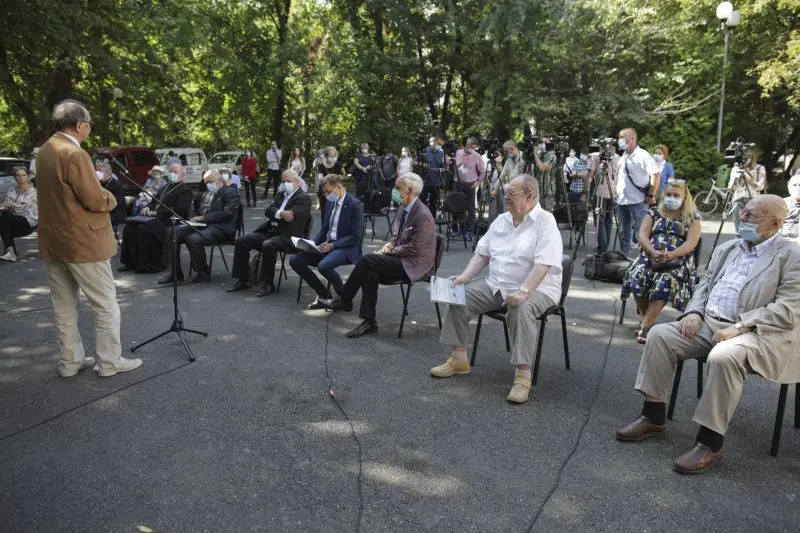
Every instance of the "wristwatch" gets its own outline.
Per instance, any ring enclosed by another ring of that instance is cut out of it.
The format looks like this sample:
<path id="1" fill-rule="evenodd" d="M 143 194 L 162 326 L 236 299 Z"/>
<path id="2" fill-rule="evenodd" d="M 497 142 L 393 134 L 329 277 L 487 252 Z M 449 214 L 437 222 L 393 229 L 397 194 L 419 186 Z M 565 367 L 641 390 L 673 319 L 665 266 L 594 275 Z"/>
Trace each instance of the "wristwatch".
<path id="1" fill-rule="evenodd" d="M 525 286 L 523 285 L 522 285 L 519 290 L 525 294 L 529 296 L 531 292 L 531 290 Z"/>
<path id="2" fill-rule="evenodd" d="M 745 333 L 749 331 L 749 328 L 745 326 L 740 322 L 736 322 L 733 326 L 739 333 Z"/>

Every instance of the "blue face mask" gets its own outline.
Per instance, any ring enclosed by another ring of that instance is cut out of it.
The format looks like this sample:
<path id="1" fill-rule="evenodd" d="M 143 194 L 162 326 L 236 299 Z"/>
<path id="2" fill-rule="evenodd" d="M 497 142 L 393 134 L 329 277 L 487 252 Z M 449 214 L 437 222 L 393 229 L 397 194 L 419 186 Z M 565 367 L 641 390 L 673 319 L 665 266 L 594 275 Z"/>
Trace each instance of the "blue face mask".
<path id="1" fill-rule="evenodd" d="M 402 199 L 399 190 L 393 188 L 391 196 L 392 197 L 392 201 L 397 204 L 402 205 Z"/>
<path id="2" fill-rule="evenodd" d="M 284 190 L 286 197 L 291 196 L 294 191 L 294 185 L 288 182 L 284 182 Z"/>
<path id="3" fill-rule="evenodd" d="M 331 193 L 327 195 L 326 199 L 331 202 L 338 202 L 339 198 L 339 197 L 335 192 L 331 192 Z"/>
<path id="4" fill-rule="evenodd" d="M 171 183 L 175 183 L 178 182 L 179 176 L 178 174 L 174 172 L 170 172 L 168 175 L 168 178 Z"/>
<path id="5" fill-rule="evenodd" d="M 666 208 L 670 210 L 677 210 L 681 208 L 683 201 L 681 198 L 669 197 L 664 197 L 663 203 Z"/>
<path id="6" fill-rule="evenodd" d="M 740 222 L 739 228 L 737 234 L 741 238 L 745 241 L 752 243 L 758 240 L 760 236 L 757 230 L 757 225 L 753 223 L 749 222 Z"/>
<path id="7" fill-rule="evenodd" d="M 212 183 L 207 183 L 207 190 L 213 194 L 217 192 L 218 191 L 218 187 L 216 183 L 214 182 L 210 182 Z"/>
<path id="8" fill-rule="evenodd" d="M 626 151 L 628 150 L 628 143 L 626 139 L 624 138 L 619 138 L 618 141 L 618 145 L 621 150 Z"/>

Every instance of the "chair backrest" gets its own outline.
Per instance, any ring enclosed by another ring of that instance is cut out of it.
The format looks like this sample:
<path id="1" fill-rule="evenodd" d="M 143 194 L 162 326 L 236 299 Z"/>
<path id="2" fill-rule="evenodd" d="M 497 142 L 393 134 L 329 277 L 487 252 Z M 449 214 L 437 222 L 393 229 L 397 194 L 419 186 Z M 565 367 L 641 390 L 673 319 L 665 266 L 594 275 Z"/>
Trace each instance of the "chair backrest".
<path id="1" fill-rule="evenodd" d="M 457 191 L 454 191 L 447 194 L 444 201 L 443 210 L 456 214 L 461 214 L 465 212 L 467 208 L 467 198 L 465 194 Z"/>
<path id="2" fill-rule="evenodd" d="M 434 275 L 436 275 L 440 266 L 443 257 L 444 247 L 444 236 L 440 233 L 436 232 L 436 251 L 435 262 Z"/>
<path id="3" fill-rule="evenodd" d="M 373 214 L 377 213 L 384 214 L 382 211 L 390 206 L 392 202 L 392 188 L 383 187 L 383 188 L 374 189 L 366 196 L 365 201 L 364 210 L 365 214 Z"/>
<path id="4" fill-rule="evenodd" d="M 559 303 L 559 307 L 563 307 L 566 298 L 569 290 L 573 273 L 574 264 L 570 255 L 564 254 L 562 257 L 562 270 L 561 297 Z"/>

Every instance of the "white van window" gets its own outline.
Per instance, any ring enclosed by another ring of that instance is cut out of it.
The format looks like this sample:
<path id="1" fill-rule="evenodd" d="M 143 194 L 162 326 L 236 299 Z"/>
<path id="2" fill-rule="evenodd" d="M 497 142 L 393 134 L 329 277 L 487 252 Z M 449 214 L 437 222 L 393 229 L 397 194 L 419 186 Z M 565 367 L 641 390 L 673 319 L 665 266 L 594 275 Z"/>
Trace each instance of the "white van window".
<path id="1" fill-rule="evenodd" d="M 189 166 L 194 166 L 202 164 L 201 163 L 200 153 L 192 153 L 187 155 L 187 160 L 186 165 Z"/>

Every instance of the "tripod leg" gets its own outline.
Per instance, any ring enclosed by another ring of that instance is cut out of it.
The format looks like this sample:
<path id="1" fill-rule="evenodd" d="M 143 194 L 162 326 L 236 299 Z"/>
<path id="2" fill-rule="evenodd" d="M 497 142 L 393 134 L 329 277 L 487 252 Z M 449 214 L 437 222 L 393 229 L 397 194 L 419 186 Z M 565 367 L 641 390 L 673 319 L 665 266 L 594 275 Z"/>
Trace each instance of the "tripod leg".
<path id="1" fill-rule="evenodd" d="M 173 326 L 169 329 L 149 339 L 131 347 L 130 352 L 132 353 L 144 346 L 172 332 L 177 332 L 178 330 L 175 324 L 173 322 Z"/>
<path id="2" fill-rule="evenodd" d="M 195 330 L 187 328 L 182 328 L 182 331 L 195 334 L 201 335 L 205 337 L 207 337 L 209 333 L 196 330 Z"/>

